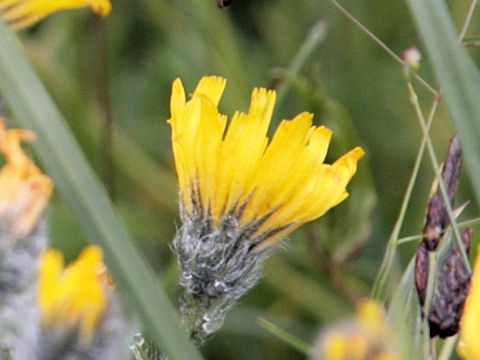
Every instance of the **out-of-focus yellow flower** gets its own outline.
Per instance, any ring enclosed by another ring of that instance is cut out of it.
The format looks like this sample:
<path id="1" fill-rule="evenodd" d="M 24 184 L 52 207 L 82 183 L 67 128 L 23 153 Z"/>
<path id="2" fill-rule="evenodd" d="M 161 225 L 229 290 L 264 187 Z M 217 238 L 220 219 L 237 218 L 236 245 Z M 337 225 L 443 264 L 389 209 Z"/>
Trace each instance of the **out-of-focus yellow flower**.
<path id="1" fill-rule="evenodd" d="M 327 335 L 325 341 L 325 345 L 324 354 L 326 359 L 331 360 L 340 360 L 344 359 L 348 352 L 348 339 L 341 333 L 333 331 Z"/>
<path id="2" fill-rule="evenodd" d="M 358 161 L 365 153 L 358 146 L 331 164 L 324 163 L 332 133 L 329 129 L 312 125 L 313 114 L 303 112 L 290 121 L 282 121 L 271 141 L 267 136 L 277 93 L 262 88 L 253 90 L 248 115 L 240 112 L 235 113 L 227 129 L 227 117 L 219 113 L 217 107 L 227 82 L 221 77 L 203 77 L 197 86 L 191 98 L 187 103 L 183 85 L 179 79 L 174 81 L 171 102 L 171 119 L 173 148 L 180 189 L 181 203 L 186 216 L 196 219 L 207 219 L 217 226 L 228 216 L 238 219 L 238 228 L 251 228 L 251 239 L 258 241 L 257 250 L 273 244 L 306 222 L 314 220 L 348 197 L 346 186 L 356 171 Z"/>
<path id="3" fill-rule="evenodd" d="M 466 300 L 460 324 L 460 339 L 457 346 L 457 352 L 464 360 L 476 360 L 480 359 L 480 342 L 478 338 L 480 330 L 480 245 L 477 248 L 477 255 L 473 272 L 470 289 Z"/>
<path id="4" fill-rule="evenodd" d="M 401 360 L 395 350 L 393 334 L 386 320 L 383 308 L 380 304 L 372 300 L 365 300 L 357 307 L 357 317 L 354 321 L 343 324 L 327 332 L 321 336 L 320 346 L 315 353 L 313 360 Z"/>
<path id="5" fill-rule="evenodd" d="M 32 132 L 26 130 L 16 129 L 6 130 L 4 121 L 0 117 L 0 151 L 5 155 L 6 163 L 0 170 L 0 219 L 7 219 L 10 223 L 11 231 L 16 237 L 20 237 L 29 233 L 37 222 L 47 205 L 53 189 L 53 183 L 50 178 L 43 174 L 25 154 L 21 148 L 21 142 L 29 142 L 33 140 L 35 136 Z"/>
<path id="6" fill-rule="evenodd" d="M 104 278 L 103 254 L 101 249 L 96 246 L 89 246 L 82 251 L 77 260 L 69 265 L 64 270 L 64 261 L 63 256 L 59 251 L 52 249 L 45 251 L 42 256 L 40 268 L 38 301 L 41 312 L 42 323 L 45 328 L 61 327 L 67 329 L 74 329 L 77 325 L 83 338 L 88 338 L 94 330 L 107 305 L 107 285 Z"/>
<path id="7" fill-rule="evenodd" d="M 389 326 L 386 320 L 384 312 L 383 306 L 377 302 L 372 300 L 364 300 L 358 305 L 357 310 L 357 320 L 361 326 L 369 332 L 379 334 L 386 333 L 386 334 L 390 332 Z"/>
<path id="8" fill-rule="evenodd" d="M 0 0 L 0 8 L 3 18 L 12 28 L 17 30 L 34 24 L 38 22 L 51 14 L 62 10 L 90 6 L 93 11 L 103 16 L 107 16 L 111 11 L 111 5 L 110 0 Z"/>

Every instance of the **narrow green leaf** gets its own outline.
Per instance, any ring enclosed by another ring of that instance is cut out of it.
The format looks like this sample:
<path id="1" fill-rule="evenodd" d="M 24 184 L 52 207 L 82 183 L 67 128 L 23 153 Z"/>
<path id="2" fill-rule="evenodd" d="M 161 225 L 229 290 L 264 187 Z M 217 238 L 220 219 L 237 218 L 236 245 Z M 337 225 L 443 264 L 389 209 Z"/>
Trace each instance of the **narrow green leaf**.
<path id="1" fill-rule="evenodd" d="M 327 31 L 327 26 L 324 20 L 320 20 L 311 28 L 310 32 L 300 46 L 296 54 L 288 66 L 287 69 L 279 71 L 278 77 L 283 77 L 287 76 L 294 79 L 299 73 L 307 61 L 320 44 L 325 40 Z M 284 100 L 290 89 L 291 85 L 291 81 L 283 81 L 280 85 L 278 89 L 276 108 L 280 108 Z"/>
<path id="2" fill-rule="evenodd" d="M 316 279 L 315 280 L 307 277 L 283 260 L 278 255 L 270 258 L 266 263 L 265 272 L 263 281 L 281 293 L 287 299 L 293 302 L 306 311 L 320 319 L 328 321 L 332 321 L 342 317 L 350 308 L 341 298 L 337 296 L 326 286 Z"/>
<path id="3" fill-rule="evenodd" d="M 21 126 L 32 130 L 39 136 L 34 146 L 47 172 L 55 181 L 57 190 L 76 216 L 91 241 L 97 243 L 104 248 L 108 264 L 120 287 L 128 294 L 136 309 L 142 317 L 154 340 L 162 351 L 169 356 L 170 360 L 201 359 L 201 355 L 187 339 L 186 335 L 182 332 L 175 310 L 160 286 L 159 281 L 132 243 L 127 232 L 115 214 L 106 193 L 88 164 L 59 112 L 28 62 L 19 43 L 0 19 L 0 92 Z"/>
<path id="4" fill-rule="evenodd" d="M 417 27 L 422 37 L 436 76 L 454 123 L 459 133 L 465 155 L 466 164 L 477 201 L 480 201 L 480 150 L 480 100 L 480 73 L 467 53 L 460 45 L 455 28 L 444 1 L 434 0 L 407 0 Z"/>
<path id="5" fill-rule="evenodd" d="M 388 317 L 397 338 L 403 360 L 418 360 L 421 352 L 420 342 L 421 338 L 421 326 L 422 322 L 420 316 L 419 303 L 414 282 L 415 261 L 415 257 L 413 257 L 406 268 L 398 285 L 395 290 L 392 300 L 388 310 Z"/>
<path id="6" fill-rule="evenodd" d="M 309 344 L 288 333 L 274 324 L 270 322 L 263 318 L 258 318 L 259 325 L 277 337 L 284 342 L 288 344 L 306 356 L 310 356 L 313 352 L 313 347 Z"/>

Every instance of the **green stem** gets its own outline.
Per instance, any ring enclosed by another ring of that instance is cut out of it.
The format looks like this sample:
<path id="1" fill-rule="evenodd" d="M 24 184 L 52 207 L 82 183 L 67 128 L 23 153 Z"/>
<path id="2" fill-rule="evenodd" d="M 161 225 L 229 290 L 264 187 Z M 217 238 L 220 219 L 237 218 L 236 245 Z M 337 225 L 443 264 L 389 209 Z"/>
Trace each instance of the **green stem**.
<path id="1" fill-rule="evenodd" d="M 343 14 L 353 23 L 378 45 L 389 55 L 397 62 L 403 65 L 404 63 L 402 59 L 397 55 L 381 40 L 356 18 L 347 10 L 335 0 L 328 0 Z M 438 92 L 426 81 L 422 77 L 415 73 L 414 78 L 418 81 L 430 92 L 436 96 L 438 96 Z"/>
<path id="2" fill-rule="evenodd" d="M 450 357 L 455 347 L 457 341 L 458 335 L 456 335 L 446 339 L 442 347 L 438 360 L 446 360 L 450 359 Z"/>
<path id="3" fill-rule="evenodd" d="M 464 39 L 469 26 L 473 15 L 474 10 L 477 4 L 478 0 L 472 0 L 466 17 L 460 34 L 459 37 L 460 42 L 462 42 Z"/>
<path id="4" fill-rule="evenodd" d="M 445 207 L 447 211 L 453 231 L 455 240 L 460 251 L 464 263 L 467 269 L 471 272 L 471 268 L 461 237 L 449 198 L 441 173 L 441 168 L 436 157 L 432 142 L 428 134 L 429 130 L 419 104 L 417 95 L 410 81 L 407 84 L 410 95 L 411 101 L 413 103 L 418 120 L 427 141 L 427 148 L 431 163 L 438 181 L 439 188 L 444 201 Z"/>
<path id="5" fill-rule="evenodd" d="M 313 347 L 309 344 L 288 333 L 274 324 L 270 322 L 263 318 L 259 318 L 259 325 L 286 343 L 290 345 L 297 350 L 306 356 L 310 356 L 313 352 Z"/>
<path id="6" fill-rule="evenodd" d="M 110 96 L 108 65 L 107 34 L 105 24 L 105 20 L 101 17 L 97 15 L 92 15 L 94 39 L 94 72 L 96 81 L 97 99 L 101 108 L 103 121 L 101 147 L 101 171 L 102 179 L 109 194 L 112 201 L 115 197 L 114 182 L 113 145 L 113 121 Z"/>
<path id="7" fill-rule="evenodd" d="M 378 275 L 373 285 L 372 296 L 375 299 L 380 299 L 384 287 L 391 270 L 394 261 L 397 245 L 398 247 L 398 236 L 403 223 L 407 207 L 409 203 L 413 189 L 418 173 L 425 149 L 428 133 L 439 104 L 438 98 L 435 98 L 431 108 L 428 120 L 426 133 L 424 133 L 417 155 L 415 162 L 401 206 L 400 211 L 391 234 L 388 241 L 385 255 L 382 262 Z"/>
<path id="8" fill-rule="evenodd" d="M 430 335 L 429 324 L 429 315 L 432 302 L 435 285 L 435 278 L 437 265 L 436 264 L 436 252 L 430 251 L 429 254 L 429 264 L 427 285 L 425 302 L 424 305 L 423 310 L 422 337 L 423 350 L 424 360 L 429 360 L 432 351 Z"/>
<path id="9" fill-rule="evenodd" d="M 309 34 L 305 40 L 301 45 L 295 56 L 290 63 L 287 69 L 288 76 L 295 77 L 300 71 L 313 52 L 321 42 L 322 43 L 326 36 L 326 25 L 323 20 L 316 23 L 312 28 Z M 290 88 L 290 81 L 285 82 L 284 80 L 278 88 L 277 94 L 276 109 L 280 108 Z"/>
<path id="10" fill-rule="evenodd" d="M 413 235 L 401 238 L 397 240 L 397 245 L 420 240 L 426 236 L 423 234 L 419 234 L 417 235 Z M 479 224 L 480 222 L 480 217 L 476 218 L 457 223 L 457 226 L 461 229 Z"/>

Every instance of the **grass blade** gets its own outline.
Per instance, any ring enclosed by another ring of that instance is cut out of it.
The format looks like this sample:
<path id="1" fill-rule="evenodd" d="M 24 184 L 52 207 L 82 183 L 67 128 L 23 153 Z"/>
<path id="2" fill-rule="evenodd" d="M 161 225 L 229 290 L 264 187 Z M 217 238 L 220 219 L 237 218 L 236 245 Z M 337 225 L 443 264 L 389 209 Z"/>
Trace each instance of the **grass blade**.
<path id="1" fill-rule="evenodd" d="M 59 112 L 28 62 L 19 43 L 0 19 L 0 92 L 21 126 L 35 131 L 38 139 L 34 146 L 47 172 L 54 180 L 59 193 L 72 210 L 91 241 L 96 242 L 105 249 L 108 264 L 119 285 L 128 295 L 160 349 L 172 360 L 180 359 L 198 360 L 202 358 L 180 329 L 179 321 L 174 308 L 161 288 L 158 279 L 131 242 L 128 234 L 114 212 L 106 193 L 88 164 Z"/>
<path id="2" fill-rule="evenodd" d="M 274 335 L 282 341 L 288 344 L 298 351 L 306 356 L 310 356 L 313 352 L 313 348 L 310 344 L 306 343 L 292 335 L 288 333 L 279 327 L 274 324 L 263 318 L 260 318 L 258 321 L 261 326 L 272 334 Z"/>
<path id="3" fill-rule="evenodd" d="M 471 59 L 466 52 L 460 45 L 455 28 L 444 1 L 428 0 L 407 0 L 417 27 L 422 37 L 436 76 L 440 85 L 442 93 L 445 99 L 453 121 L 459 133 L 471 182 L 477 201 L 480 201 L 480 150 L 480 143 L 478 139 L 480 135 L 480 84 L 480 73 Z"/>

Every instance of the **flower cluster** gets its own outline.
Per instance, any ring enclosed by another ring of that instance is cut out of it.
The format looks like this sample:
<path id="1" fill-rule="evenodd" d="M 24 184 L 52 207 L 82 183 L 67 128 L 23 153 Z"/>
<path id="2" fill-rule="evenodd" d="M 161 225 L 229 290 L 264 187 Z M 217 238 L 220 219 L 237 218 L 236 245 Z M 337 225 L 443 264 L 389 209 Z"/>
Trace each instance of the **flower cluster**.
<path id="1" fill-rule="evenodd" d="M 291 120 L 282 121 L 271 140 L 267 136 L 276 98 L 275 92 L 260 88 L 253 91 L 248 113 L 235 112 L 227 129 L 227 117 L 218 112 L 218 105 L 226 83 L 222 77 L 205 77 L 199 82 L 190 100 L 186 101 L 185 92 L 180 79 L 174 80 L 171 101 L 171 117 L 168 121 L 172 128 L 172 143 L 180 191 L 180 208 L 183 224 L 174 241 L 182 271 L 181 283 L 186 288 L 186 301 L 183 311 L 194 337 L 212 333 L 218 329 L 228 308 L 258 280 L 262 262 L 268 255 L 270 248 L 303 224 L 316 219 L 348 197 L 346 186 L 356 171 L 358 161 L 365 153 L 359 146 L 331 164 L 324 163 L 332 133 L 325 127 L 312 125 L 313 114 L 303 112 Z"/>
<path id="2" fill-rule="evenodd" d="M 117 343 L 119 335 L 123 334 L 123 326 L 111 285 L 105 275 L 101 249 L 93 246 L 85 249 L 77 261 L 63 270 L 63 256 L 57 250 L 46 250 L 48 239 L 44 213 L 53 189 L 53 181 L 41 172 L 22 150 L 21 142 L 34 140 L 34 133 L 18 129 L 7 130 L 4 121 L 0 119 L 0 151 L 5 155 L 6 163 L 0 170 L 0 346 L 8 349 L 10 358 L 16 360 L 56 359 L 75 360 L 102 358 L 120 358 L 121 350 Z"/>

